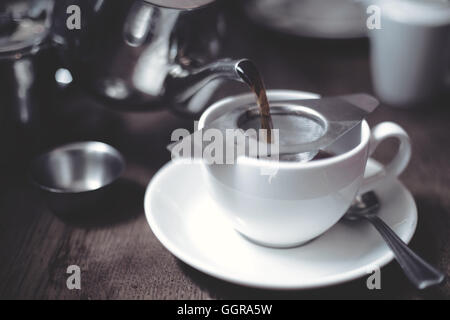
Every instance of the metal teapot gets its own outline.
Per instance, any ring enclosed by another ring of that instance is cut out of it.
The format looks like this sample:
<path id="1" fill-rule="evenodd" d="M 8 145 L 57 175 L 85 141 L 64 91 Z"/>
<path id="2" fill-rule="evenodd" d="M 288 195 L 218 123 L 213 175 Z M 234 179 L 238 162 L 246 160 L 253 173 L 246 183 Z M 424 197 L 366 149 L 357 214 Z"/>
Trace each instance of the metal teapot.
<path id="1" fill-rule="evenodd" d="M 75 79 L 95 95 L 105 101 L 106 105 L 122 110 L 153 110 L 163 107 L 169 107 L 182 113 L 193 114 L 201 112 L 221 81 L 225 79 L 241 80 L 236 71 L 236 65 L 241 61 L 228 59 L 215 61 L 220 51 L 221 41 L 225 26 L 220 14 L 220 2 L 212 0 L 59 0 L 54 3 L 53 13 L 52 34 L 53 41 L 58 44 L 64 60 Z M 71 30 L 66 23 L 71 9 L 77 10 L 81 17 L 81 28 Z"/>

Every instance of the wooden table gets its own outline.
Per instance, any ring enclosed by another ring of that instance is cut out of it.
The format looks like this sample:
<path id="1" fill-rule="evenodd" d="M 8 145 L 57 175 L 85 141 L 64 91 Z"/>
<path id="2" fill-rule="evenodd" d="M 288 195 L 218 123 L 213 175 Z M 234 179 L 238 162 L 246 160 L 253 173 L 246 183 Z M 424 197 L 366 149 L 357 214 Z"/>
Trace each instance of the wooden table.
<path id="1" fill-rule="evenodd" d="M 121 115 L 102 109 L 89 98 L 74 90 L 58 101 L 57 108 L 66 110 L 51 129 L 53 141 L 63 142 L 84 139 L 97 139 L 112 143 L 127 156 L 128 168 L 117 196 L 112 199 L 114 209 L 98 213 L 87 222 L 63 221 L 53 215 L 38 192 L 27 183 L 24 167 L 3 173 L 3 187 L 0 198 L 0 298 L 17 299 L 211 299 L 272 298 L 277 299 L 344 298 L 405 299 L 450 298 L 450 285 L 448 281 L 439 287 L 423 292 L 416 292 L 406 280 L 396 263 L 392 263 L 382 270 L 382 291 L 368 291 L 365 278 L 347 284 L 318 290 L 286 292 L 258 290 L 234 285 L 209 277 L 177 260 L 160 244 L 151 231 L 144 216 L 143 205 L 143 193 L 152 176 L 170 159 L 165 147 L 173 130 L 182 127 L 192 129 L 192 121 L 178 118 L 168 112 Z M 305 90 L 326 95 L 334 95 L 358 92 L 372 92 L 367 40 L 326 42 L 285 37 L 256 28 L 248 23 L 238 13 L 229 16 L 231 26 L 224 55 L 251 58 L 259 65 L 269 88 Z M 414 195 L 419 209 L 419 227 L 410 246 L 430 262 L 449 274 L 450 248 L 450 109 L 448 100 L 442 100 L 415 110 L 402 110 L 381 106 L 369 119 L 371 125 L 387 120 L 397 122 L 409 132 L 415 147 L 411 164 L 401 179 Z M 67 267 L 71 265 L 79 265 L 82 271 L 82 289 L 71 291 L 66 288 Z M 386 162 L 396 149 L 395 143 L 386 142 L 375 157 Z M 232 84 L 220 90 L 218 98 L 246 90 L 242 86 Z"/>

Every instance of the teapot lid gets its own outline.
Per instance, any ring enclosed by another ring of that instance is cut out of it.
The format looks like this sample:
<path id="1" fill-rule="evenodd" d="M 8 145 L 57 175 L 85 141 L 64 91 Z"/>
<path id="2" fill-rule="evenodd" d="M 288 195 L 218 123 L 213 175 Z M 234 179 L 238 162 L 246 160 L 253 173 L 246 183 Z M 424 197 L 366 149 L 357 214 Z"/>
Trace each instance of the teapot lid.
<path id="1" fill-rule="evenodd" d="M 37 10 L 37 7 L 30 7 L 23 1 L 19 1 L 8 1 L 0 6 L 0 54 L 9 53 L 26 50 L 41 45 L 48 34 L 49 31 L 46 14 L 43 10 L 46 8 L 41 7 L 42 11 Z"/>
<path id="2" fill-rule="evenodd" d="M 186 10 L 190 10 L 202 7 L 207 5 L 216 1 L 217 0 L 144 0 L 147 2 L 158 6 L 175 9 Z"/>

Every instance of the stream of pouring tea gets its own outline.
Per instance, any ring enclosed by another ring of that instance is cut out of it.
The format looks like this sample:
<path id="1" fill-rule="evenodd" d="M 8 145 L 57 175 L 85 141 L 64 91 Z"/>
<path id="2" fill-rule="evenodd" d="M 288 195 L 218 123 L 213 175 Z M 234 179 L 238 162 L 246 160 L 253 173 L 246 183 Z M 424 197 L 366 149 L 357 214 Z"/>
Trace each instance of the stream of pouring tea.
<path id="1" fill-rule="evenodd" d="M 260 110 L 261 118 L 261 129 L 267 130 L 267 142 L 271 144 L 272 136 L 271 132 L 273 128 L 273 124 L 271 115 L 270 110 L 270 106 L 267 97 L 265 86 L 261 76 L 257 68 L 254 63 L 248 60 L 242 60 L 237 66 L 237 70 L 240 76 L 246 84 L 248 84 L 253 92 L 256 94 L 258 105 Z"/>

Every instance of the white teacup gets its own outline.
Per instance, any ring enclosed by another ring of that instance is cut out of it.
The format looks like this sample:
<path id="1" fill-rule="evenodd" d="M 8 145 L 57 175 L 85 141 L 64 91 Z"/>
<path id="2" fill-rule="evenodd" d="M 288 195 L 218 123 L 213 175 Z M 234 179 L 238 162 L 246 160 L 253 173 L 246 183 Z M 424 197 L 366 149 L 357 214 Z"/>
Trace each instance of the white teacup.
<path id="1" fill-rule="evenodd" d="M 405 131 L 396 124 L 388 122 L 378 125 L 371 131 L 366 121 L 350 132 L 343 141 L 336 143 L 332 150 L 335 157 L 305 163 L 289 162 L 280 162 L 251 158 L 243 156 L 238 158 L 235 165 L 205 165 L 205 178 L 214 199 L 225 211 L 231 220 L 235 229 L 250 240 L 265 246 L 283 248 L 301 245 L 321 235 L 338 222 L 349 208 L 356 195 L 373 189 L 381 182 L 399 175 L 404 171 L 411 157 L 411 146 L 409 138 Z M 399 150 L 392 162 L 376 175 L 365 179 L 364 174 L 368 159 L 382 141 L 392 137 L 397 138 L 400 142 Z M 199 130 L 233 108 L 255 102 L 253 94 L 244 94 L 219 101 L 210 107 L 202 116 L 199 123 Z M 268 90 L 268 97 L 271 102 L 293 99 L 311 99 L 319 96 L 296 91 Z M 276 169 L 277 174 L 272 177 L 260 174 L 265 170 Z"/>

